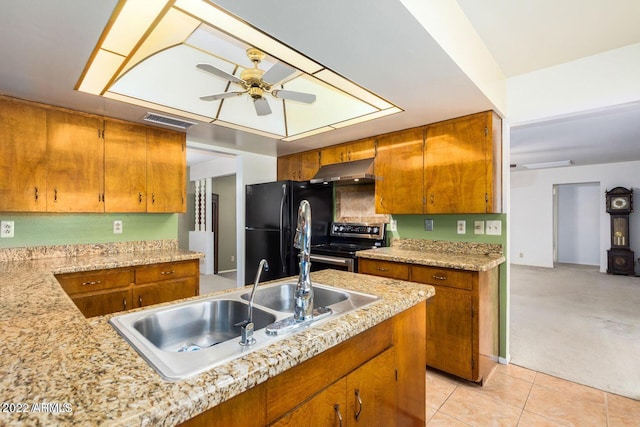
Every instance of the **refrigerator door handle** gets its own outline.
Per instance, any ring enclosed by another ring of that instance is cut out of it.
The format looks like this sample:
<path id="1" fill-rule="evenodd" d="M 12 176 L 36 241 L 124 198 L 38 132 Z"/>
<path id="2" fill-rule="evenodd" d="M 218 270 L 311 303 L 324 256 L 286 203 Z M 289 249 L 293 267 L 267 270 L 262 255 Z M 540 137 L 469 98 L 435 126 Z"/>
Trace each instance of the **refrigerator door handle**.
<path id="1" fill-rule="evenodd" d="M 284 204 L 287 194 L 286 188 L 286 184 L 282 184 L 282 192 L 280 206 L 280 225 L 279 229 L 280 235 L 280 257 L 282 268 L 283 273 L 287 272 L 285 261 L 284 246 L 284 223 L 283 225 L 284 219 Z"/>

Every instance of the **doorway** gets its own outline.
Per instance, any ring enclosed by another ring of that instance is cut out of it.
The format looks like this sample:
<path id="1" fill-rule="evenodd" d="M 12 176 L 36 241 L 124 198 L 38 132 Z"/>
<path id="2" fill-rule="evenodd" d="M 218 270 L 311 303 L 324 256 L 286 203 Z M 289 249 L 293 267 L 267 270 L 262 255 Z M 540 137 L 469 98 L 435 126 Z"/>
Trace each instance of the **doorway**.
<path id="1" fill-rule="evenodd" d="M 219 267 L 218 266 L 218 258 L 219 228 L 219 213 L 218 209 L 219 201 L 219 195 L 212 192 L 212 220 L 211 229 L 214 234 L 213 244 L 214 264 L 214 269 L 213 273 L 218 274 Z"/>
<path id="2" fill-rule="evenodd" d="M 562 263 L 586 265 L 600 265 L 600 215 L 601 203 L 600 184 L 596 181 L 586 183 L 564 184 L 554 185 L 554 263 Z"/>

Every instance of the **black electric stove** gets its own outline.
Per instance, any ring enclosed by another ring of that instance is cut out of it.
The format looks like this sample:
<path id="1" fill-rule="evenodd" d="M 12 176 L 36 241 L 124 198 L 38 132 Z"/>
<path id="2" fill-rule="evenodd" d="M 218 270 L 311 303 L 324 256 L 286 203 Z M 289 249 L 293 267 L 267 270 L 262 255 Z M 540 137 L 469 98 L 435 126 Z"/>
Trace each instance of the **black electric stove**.
<path id="1" fill-rule="evenodd" d="M 329 243 L 317 245 L 311 247 L 311 264 L 314 271 L 326 268 L 334 268 L 357 272 L 357 262 L 356 251 L 371 249 L 385 246 L 385 223 L 340 223 L 336 222 L 331 224 Z"/>

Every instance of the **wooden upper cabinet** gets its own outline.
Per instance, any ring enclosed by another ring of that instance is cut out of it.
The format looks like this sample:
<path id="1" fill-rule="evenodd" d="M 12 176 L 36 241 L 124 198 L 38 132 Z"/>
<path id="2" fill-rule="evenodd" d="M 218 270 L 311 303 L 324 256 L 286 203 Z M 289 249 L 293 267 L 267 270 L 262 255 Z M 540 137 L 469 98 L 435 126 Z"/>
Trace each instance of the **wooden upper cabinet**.
<path id="1" fill-rule="evenodd" d="M 46 195 L 48 212 L 104 212 L 104 204 L 102 200 L 104 191 L 103 171 L 104 167 L 104 146 L 102 137 L 103 123 L 99 117 L 56 110 L 48 110 L 46 114 L 47 144 L 47 190 Z"/>
<path id="2" fill-rule="evenodd" d="M 147 167 L 147 160 L 146 127 L 132 123 L 123 122 L 106 119 L 104 124 L 105 130 L 104 134 L 105 154 L 104 174 L 105 196 L 104 204 L 106 212 L 147 212 L 147 197 L 146 193 L 147 183 L 146 171 Z"/>
<path id="3" fill-rule="evenodd" d="M 348 143 L 331 146 L 320 150 L 320 162 L 322 166 L 332 164 L 365 159 L 372 158 L 375 156 L 375 139 L 369 138 Z"/>
<path id="4" fill-rule="evenodd" d="M 5 212 L 41 212 L 46 210 L 46 110 L 20 101 L 0 98 L 0 144 L 2 151 L 0 157 L 0 211 Z"/>
<path id="5" fill-rule="evenodd" d="M 434 124 L 427 127 L 424 155 L 425 170 L 424 179 L 426 202 L 425 213 L 484 213 L 499 212 L 501 208 L 499 200 L 500 182 L 496 175 L 500 173 L 501 151 L 499 141 L 494 141 L 494 127 L 500 128 L 500 119 L 492 112 L 486 112 Z"/>
<path id="6" fill-rule="evenodd" d="M 384 135 L 377 139 L 377 151 L 375 159 L 375 175 L 380 179 L 376 182 L 375 193 L 376 213 L 407 214 L 423 214 L 423 156 L 424 128 L 420 127 Z"/>
<path id="7" fill-rule="evenodd" d="M 163 213 L 186 212 L 186 136 L 182 133 L 153 128 L 147 128 L 147 212 Z"/>
<path id="8" fill-rule="evenodd" d="M 311 179 L 317 172 L 320 167 L 320 152 L 317 150 L 312 150 L 285 156 L 278 157 L 277 164 L 277 179 L 280 180 L 306 181 Z"/>

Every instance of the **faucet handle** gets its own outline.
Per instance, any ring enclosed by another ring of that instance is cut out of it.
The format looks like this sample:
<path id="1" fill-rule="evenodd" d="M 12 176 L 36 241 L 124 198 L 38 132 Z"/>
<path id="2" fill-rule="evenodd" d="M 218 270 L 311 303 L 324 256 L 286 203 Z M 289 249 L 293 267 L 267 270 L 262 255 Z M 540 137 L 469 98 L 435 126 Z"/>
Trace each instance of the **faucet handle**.
<path id="1" fill-rule="evenodd" d="M 254 329 L 254 324 L 246 320 L 240 323 L 241 329 L 241 339 L 239 344 L 243 346 L 250 346 L 256 343 L 256 339 L 253 337 Z"/>

